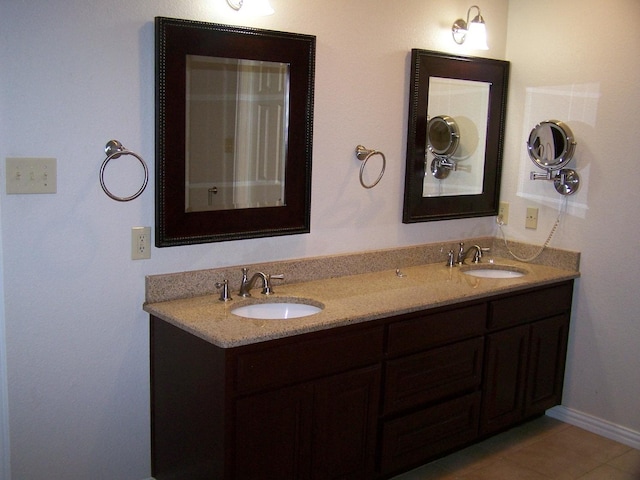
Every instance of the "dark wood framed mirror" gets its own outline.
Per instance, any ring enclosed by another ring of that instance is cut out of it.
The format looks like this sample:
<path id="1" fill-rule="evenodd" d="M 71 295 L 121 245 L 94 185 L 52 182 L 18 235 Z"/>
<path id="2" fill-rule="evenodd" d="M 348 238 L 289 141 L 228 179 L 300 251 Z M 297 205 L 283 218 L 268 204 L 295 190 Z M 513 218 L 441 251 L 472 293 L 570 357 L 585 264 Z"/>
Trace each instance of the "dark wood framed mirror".
<path id="1" fill-rule="evenodd" d="M 411 67 L 403 223 L 411 223 L 449 219 L 497 215 L 498 209 L 509 69 L 509 61 L 455 55 L 413 48 L 411 55 Z M 459 127 L 459 144 L 454 152 L 444 157 L 438 155 L 436 149 L 429 147 L 428 130 L 429 120 L 438 117 L 453 118 Z"/>
<path id="2" fill-rule="evenodd" d="M 271 236 L 308 233 L 310 229 L 311 179 L 315 48 L 315 36 L 222 25 L 195 21 L 156 17 L 156 246 L 161 247 Z"/>

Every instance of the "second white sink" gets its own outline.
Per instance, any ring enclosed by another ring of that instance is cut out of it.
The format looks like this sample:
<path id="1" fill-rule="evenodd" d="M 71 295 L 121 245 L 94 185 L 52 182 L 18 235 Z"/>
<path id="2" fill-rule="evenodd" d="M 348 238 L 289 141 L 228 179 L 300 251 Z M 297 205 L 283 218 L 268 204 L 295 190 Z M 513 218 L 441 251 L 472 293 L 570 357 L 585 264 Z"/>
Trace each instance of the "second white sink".
<path id="1" fill-rule="evenodd" d="M 281 302 L 276 302 L 272 303 L 258 303 L 242 306 L 231 310 L 232 314 L 247 318 L 258 319 L 289 319 L 309 316 L 320 312 L 323 308 L 314 305 L 303 303 Z"/>
<path id="2" fill-rule="evenodd" d="M 523 269 L 516 267 L 489 264 L 487 265 L 482 265 L 465 267 L 461 270 L 464 274 L 477 277 L 486 278 L 516 278 L 524 276 L 527 272 Z"/>

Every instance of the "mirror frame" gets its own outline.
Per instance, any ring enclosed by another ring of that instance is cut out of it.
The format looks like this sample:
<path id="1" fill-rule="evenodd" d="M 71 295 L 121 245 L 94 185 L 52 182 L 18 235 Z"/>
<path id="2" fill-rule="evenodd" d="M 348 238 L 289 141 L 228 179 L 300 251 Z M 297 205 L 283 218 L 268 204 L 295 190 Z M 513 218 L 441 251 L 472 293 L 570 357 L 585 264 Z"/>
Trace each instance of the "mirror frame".
<path id="1" fill-rule="evenodd" d="M 161 247 L 285 235 L 310 233 L 311 177 L 315 57 L 316 40 L 315 36 L 160 17 L 155 18 L 156 62 L 156 246 Z M 285 206 L 190 212 L 185 212 L 185 145 L 186 55 L 197 55 L 257 60 L 286 63 L 290 65 L 290 105 L 285 173 Z"/>
<path id="2" fill-rule="evenodd" d="M 476 57 L 463 56 L 412 48 L 411 55 L 411 67 L 404 200 L 403 213 L 403 223 L 412 223 L 450 219 L 497 215 L 498 211 L 508 82 L 510 64 L 506 61 Z M 426 129 L 429 88 L 429 80 L 432 76 L 490 83 L 485 159 L 482 194 L 433 197 L 423 197 L 423 184 L 425 173 L 425 156 L 427 149 Z"/>

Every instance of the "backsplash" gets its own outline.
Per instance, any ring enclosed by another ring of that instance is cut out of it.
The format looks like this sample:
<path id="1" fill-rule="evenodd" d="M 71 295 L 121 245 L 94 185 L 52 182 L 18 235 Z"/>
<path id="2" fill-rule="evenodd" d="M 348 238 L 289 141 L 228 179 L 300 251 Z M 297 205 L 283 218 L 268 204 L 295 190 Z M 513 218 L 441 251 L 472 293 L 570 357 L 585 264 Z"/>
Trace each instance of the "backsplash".
<path id="1" fill-rule="evenodd" d="M 476 244 L 492 249 L 484 255 L 487 259 L 496 258 L 511 259 L 502 239 L 491 237 L 474 238 L 397 248 L 327 256 L 287 260 L 273 262 L 146 276 L 145 281 L 145 303 L 153 303 L 216 293 L 215 283 L 228 279 L 231 291 L 239 289 L 242 267 L 248 267 L 250 273 L 261 271 L 268 274 L 284 274 L 285 283 L 297 283 L 371 272 L 399 269 L 416 265 L 446 262 L 447 252 L 451 249 L 455 250 L 460 241 L 464 241 L 467 246 Z M 579 271 L 580 253 L 547 247 L 537 259 L 531 263 L 556 267 L 564 270 Z M 541 247 L 524 243 L 509 241 L 510 249 L 519 256 L 526 257 L 535 254 Z M 274 287 L 276 291 L 280 280 L 274 280 Z"/>

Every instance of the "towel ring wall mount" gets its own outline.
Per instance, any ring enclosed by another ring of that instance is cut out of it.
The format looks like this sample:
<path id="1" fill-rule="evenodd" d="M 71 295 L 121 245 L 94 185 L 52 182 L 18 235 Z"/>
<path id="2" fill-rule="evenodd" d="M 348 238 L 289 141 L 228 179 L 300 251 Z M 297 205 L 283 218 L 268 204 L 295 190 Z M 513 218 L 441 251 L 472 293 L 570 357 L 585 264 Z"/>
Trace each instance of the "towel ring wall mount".
<path id="1" fill-rule="evenodd" d="M 361 145 L 358 145 L 355 150 L 356 156 L 362 163 L 360 168 L 359 179 L 362 186 L 367 189 L 373 188 L 375 186 L 379 183 L 383 176 L 386 168 L 386 160 L 385 156 L 382 152 L 372 149 L 368 149 Z M 381 170 L 377 178 L 374 182 L 370 184 L 366 184 L 363 179 L 363 173 L 366 166 L 367 161 L 373 156 L 377 154 L 381 156 L 383 161 Z"/>
<path id="2" fill-rule="evenodd" d="M 101 186 L 106 195 L 114 200 L 122 202 L 130 201 L 138 197 L 145 189 L 148 183 L 149 174 L 146 162 L 137 154 L 125 148 L 122 143 L 116 140 L 110 140 L 105 146 L 105 152 L 107 156 L 101 165 L 99 177 Z M 144 179 L 141 186 L 137 192 L 130 196 L 124 197 L 113 194 L 107 187 L 104 180 L 104 172 L 107 165 L 112 159 L 116 159 L 124 155 L 131 155 L 139 161 L 144 170 Z"/>

